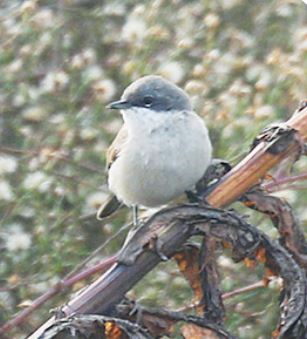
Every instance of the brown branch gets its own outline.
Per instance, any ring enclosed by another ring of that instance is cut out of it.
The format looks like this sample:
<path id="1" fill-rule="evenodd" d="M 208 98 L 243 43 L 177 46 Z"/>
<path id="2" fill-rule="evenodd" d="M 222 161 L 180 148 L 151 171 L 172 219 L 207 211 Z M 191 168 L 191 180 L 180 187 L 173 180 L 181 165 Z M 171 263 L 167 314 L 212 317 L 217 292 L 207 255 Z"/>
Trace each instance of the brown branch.
<path id="1" fill-rule="evenodd" d="M 226 206 L 240 197 L 245 192 L 254 185 L 258 184 L 261 179 L 265 176 L 268 171 L 282 160 L 298 150 L 299 144 L 292 139 L 287 143 L 282 151 L 277 153 L 272 150 L 272 147 L 283 141 L 281 137 L 269 142 L 264 141 L 259 143 L 241 162 L 225 175 L 217 187 L 211 192 L 207 198 L 207 201 L 213 206 L 219 207 Z M 284 125 L 286 128 L 293 129 L 298 132 L 299 139 L 304 143 L 307 139 L 307 107 L 304 107 L 304 102 L 302 105 L 303 108 L 298 110 Z"/>
<path id="2" fill-rule="evenodd" d="M 218 324 L 222 324 L 225 316 L 225 310 L 222 301 L 221 291 L 219 289 L 219 284 L 220 278 L 217 266 L 215 249 L 216 251 L 216 239 L 212 238 L 204 237 L 202 244 L 201 251 L 199 258 L 200 270 L 200 277 L 203 294 L 203 297 L 201 302 L 204 306 L 204 317 L 213 321 Z"/>
<path id="3" fill-rule="evenodd" d="M 278 229 L 280 236 L 279 242 L 292 253 L 302 268 L 307 268 L 307 243 L 304 236 L 304 232 L 300 228 L 296 218 L 295 218 L 290 205 L 285 201 L 277 197 L 268 195 L 266 192 L 258 188 L 254 188 L 245 194 L 241 199 L 247 207 L 255 210 L 267 215 L 271 219 L 274 226 Z"/>
<path id="4" fill-rule="evenodd" d="M 267 286 L 267 281 L 263 280 L 261 280 L 259 281 L 254 283 L 247 286 L 246 286 L 236 289 L 232 291 L 223 293 L 222 296 L 223 300 L 229 299 L 235 296 L 252 291 L 256 289 L 261 288 Z"/>
<path id="5" fill-rule="evenodd" d="M 273 190 L 271 189 L 276 189 L 276 187 L 287 184 L 292 183 L 298 182 L 299 181 L 303 181 L 307 180 L 307 173 L 302 173 L 300 174 L 291 176 L 287 176 L 282 178 L 278 178 L 278 179 L 271 182 L 267 183 L 263 185 L 263 188 L 269 191 Z"/>

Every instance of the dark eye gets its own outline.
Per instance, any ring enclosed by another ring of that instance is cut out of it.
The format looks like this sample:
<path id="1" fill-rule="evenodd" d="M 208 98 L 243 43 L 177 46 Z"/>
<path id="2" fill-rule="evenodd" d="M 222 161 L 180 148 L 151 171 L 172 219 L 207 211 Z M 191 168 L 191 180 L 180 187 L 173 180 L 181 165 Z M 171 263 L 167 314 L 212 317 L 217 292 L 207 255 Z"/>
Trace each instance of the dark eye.
<path id="1" fill-rule="evenodd" d="M 146 107 L 150 107 L 152 105 L 153 101 L 153 97 L 151 96 L 145 96 L 143 100 L 144 104 Z"/>

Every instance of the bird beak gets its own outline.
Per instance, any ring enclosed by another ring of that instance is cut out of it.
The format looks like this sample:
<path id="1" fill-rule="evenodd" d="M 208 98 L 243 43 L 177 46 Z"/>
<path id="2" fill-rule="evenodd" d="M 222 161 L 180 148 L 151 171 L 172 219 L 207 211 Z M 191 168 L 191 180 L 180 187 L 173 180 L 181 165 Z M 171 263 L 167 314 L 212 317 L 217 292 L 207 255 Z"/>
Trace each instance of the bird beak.
<path id="1" fill-rule="evenodd" d="M 106 108 L 111 109 L 127 109 L 131 107 L 131 105 L 128 101 L 124 100 L 118 100 L 120 101 L 116 101 L 111 103 L 106 106 Z"/>

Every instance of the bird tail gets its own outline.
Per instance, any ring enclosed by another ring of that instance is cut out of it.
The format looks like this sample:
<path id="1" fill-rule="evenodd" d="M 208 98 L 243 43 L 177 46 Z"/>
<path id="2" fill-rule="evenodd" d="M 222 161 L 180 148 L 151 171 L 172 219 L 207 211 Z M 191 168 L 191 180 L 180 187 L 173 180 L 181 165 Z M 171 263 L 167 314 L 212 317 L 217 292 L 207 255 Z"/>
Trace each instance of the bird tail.
<path id="1" fill-rule="evenodd" d="M 99 209 L 96 215 L 97 219 L 100 220 L 101 220 L 109 216 L 113 213 L 119 208 L 121 207 L 122 203 L 117 199 L 115 195 L 110 195 L 108 198 L 102 205 Z"/>

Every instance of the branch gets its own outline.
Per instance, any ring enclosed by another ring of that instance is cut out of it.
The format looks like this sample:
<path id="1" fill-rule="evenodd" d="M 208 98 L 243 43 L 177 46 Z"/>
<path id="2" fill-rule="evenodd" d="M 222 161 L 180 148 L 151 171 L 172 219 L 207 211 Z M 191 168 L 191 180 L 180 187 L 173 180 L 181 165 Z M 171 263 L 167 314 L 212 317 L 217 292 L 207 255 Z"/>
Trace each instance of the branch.
<path id="1" fill-rule="evenodd" d="M 301 106 L 286 123 L 280 125 L 283 130 L 282 133 L 271 140 L 266 140 L 260 141 L 258 145 L 236 166 L 224 176 L 222 180 L 216 188 L 207 196 L 207 201 L 212 205 L 218 207 L 226 206 L 236 200 L 245 192 L 250 188 L 255 185 L 265 176 L 268 171 L 282 160 L 295 152 L 298 152 L 300 146 L 299 142 L 307 142 L 307 100 Z M 293 131 L 297 132 L 298 139 L 295 140 Z"/>

